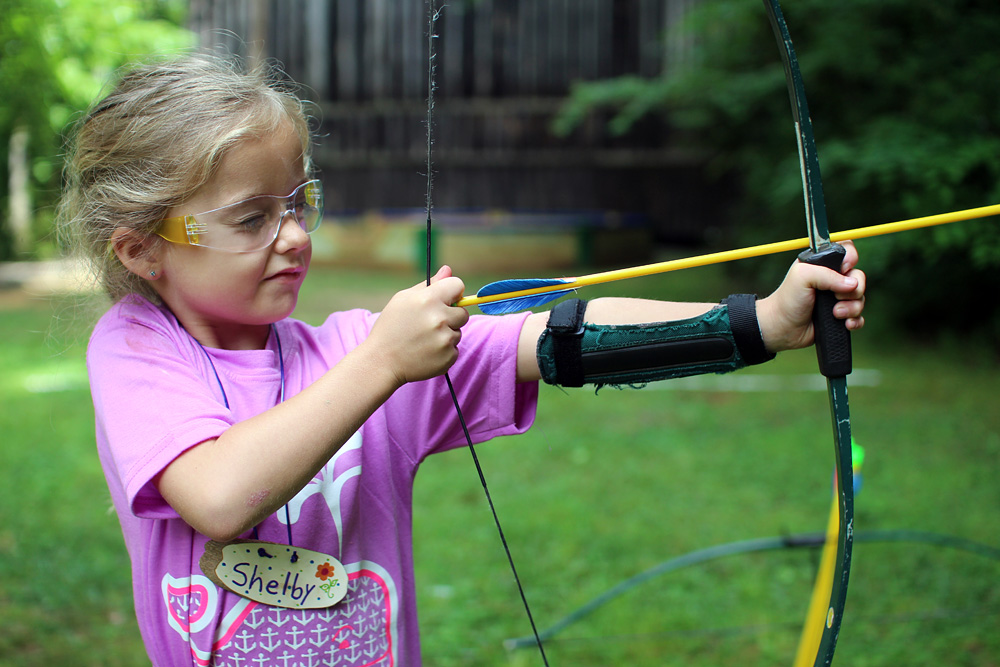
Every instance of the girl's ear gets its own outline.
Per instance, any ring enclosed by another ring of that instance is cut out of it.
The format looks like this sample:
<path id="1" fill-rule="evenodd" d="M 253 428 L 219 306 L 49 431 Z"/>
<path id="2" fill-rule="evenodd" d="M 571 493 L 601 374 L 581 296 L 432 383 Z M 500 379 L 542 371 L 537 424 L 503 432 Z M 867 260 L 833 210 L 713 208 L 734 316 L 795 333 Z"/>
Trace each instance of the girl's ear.
<path id="1" fill-rule="evenodd" d="M 132 273 L 143 279 L 152 280 L 158 279 L 161 274 L 161 264 L 159 259 L 158 244 L 156 240 L 126 227 L 117 227 L 112 234 L 110 244 L 113 251 L 125 267 Z"/>

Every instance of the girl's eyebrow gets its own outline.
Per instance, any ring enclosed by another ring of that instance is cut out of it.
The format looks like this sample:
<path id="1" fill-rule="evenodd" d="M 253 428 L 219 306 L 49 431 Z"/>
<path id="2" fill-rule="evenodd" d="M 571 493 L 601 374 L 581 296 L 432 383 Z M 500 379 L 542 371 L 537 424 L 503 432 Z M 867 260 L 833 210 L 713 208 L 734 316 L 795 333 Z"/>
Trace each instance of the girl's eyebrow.
<path id="1" fill-rule="evenodd" d="M 277 195 L 268 193 L 246 194 L 241 199 L 236 199 L 230 203 L 219 207 L 216 210 L 224 208 L 231 208 L 246 203 L 250 200 L 264 197 L 276 199 L 286 198 L 292 195 L 297 189 L 310 180 L 308 176 L 304 176 L 289 192 Z"/>
<path id="2" fill-rule="evenodd" d="M 265 198 L 276 198 L 272 195 L 263 195 L 257 194 L 244 197 L 222 207 L 219 208 L 223 209 L 234 208 L 244 205 L 248 205 L 254 203 L 254 200 Z"/>

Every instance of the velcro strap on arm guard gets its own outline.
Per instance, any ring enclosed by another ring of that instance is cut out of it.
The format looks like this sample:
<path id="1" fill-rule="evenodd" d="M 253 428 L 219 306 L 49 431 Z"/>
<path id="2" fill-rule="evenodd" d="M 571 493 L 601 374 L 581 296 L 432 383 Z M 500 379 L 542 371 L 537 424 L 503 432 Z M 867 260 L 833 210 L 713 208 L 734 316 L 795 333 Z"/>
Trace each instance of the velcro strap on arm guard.
<path id="1" fill-rule="evenodd" d="M 557 382 L 551 382 L 562 386 L 575 387 L 584 386 L 585 376 L 582 360 L 582 345 L 584 333 L 584 319 L 587 303 L 583 300 L 574 298 L 558 303 L 550 312 L 546 330 L 542 336 L 549 335 L 552 366 Z M 540 338 L 538 350 L 540 354 L 541 344 Z M 539 363 L 541 358 L 539 353 Z"/>
<path id="2" fill-rule="evenodd" d="M 561 303 L 552 310 L 547 328 L 539 338 L 537 356 L 542 378 L 546 383 L 577 388 L 586 383 L 601 385 L 642 385 L 648 382 L 704 373 L 724 373 L 773 358 L 764 347 L 757 322 L 753 295 L 737 295 L 701 316 L 678 321 L 628 325 L 597 325 L 584 322 L 586 303 L 575 298 Z M 730 324 L 733 312 L 739 325 Z"/>
<path id="3" fill-rule="evenodd" d="M 774 359 L 776 355 L 766 349 L 759 326 L 756 313 L 756 304 L 757 296 L 753 294 L 734 294 L 721 301 L 728 309 L 731 328 L 735 342 L 742 356 L 748 365 L 755 365 Z"/>

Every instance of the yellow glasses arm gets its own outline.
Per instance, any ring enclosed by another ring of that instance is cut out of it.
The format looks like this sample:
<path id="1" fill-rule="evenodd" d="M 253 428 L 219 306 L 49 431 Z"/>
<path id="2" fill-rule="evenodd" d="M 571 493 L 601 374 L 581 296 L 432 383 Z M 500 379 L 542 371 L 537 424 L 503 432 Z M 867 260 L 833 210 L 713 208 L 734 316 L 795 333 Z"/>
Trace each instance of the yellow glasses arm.
<path id="1" fill-rule="evenodd" d="M 158 235 L 166 240 L 174 243 L 183 244 L 197 245 L 199 241 L 200 235 L 205 230 L 196 221 L 194 216 L 190 215 L 167 218 L 163 220 L 157 232 Z"/>

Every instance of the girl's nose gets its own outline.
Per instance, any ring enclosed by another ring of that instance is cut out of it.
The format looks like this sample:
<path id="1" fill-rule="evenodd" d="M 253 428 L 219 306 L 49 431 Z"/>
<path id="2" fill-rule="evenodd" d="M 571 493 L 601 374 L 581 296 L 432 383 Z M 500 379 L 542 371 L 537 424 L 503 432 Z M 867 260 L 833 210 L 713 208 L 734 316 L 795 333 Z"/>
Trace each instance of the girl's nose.
<path id="1" fill-rule="evenodd" d="M 293 210 L 287 210 L 283 214 L 279 223 L 279 229 L 276 241 L 276 248 L 278 252 L 282 252 L 301 249 L 310 243 L 310 237 L 298 220 Z"/>

